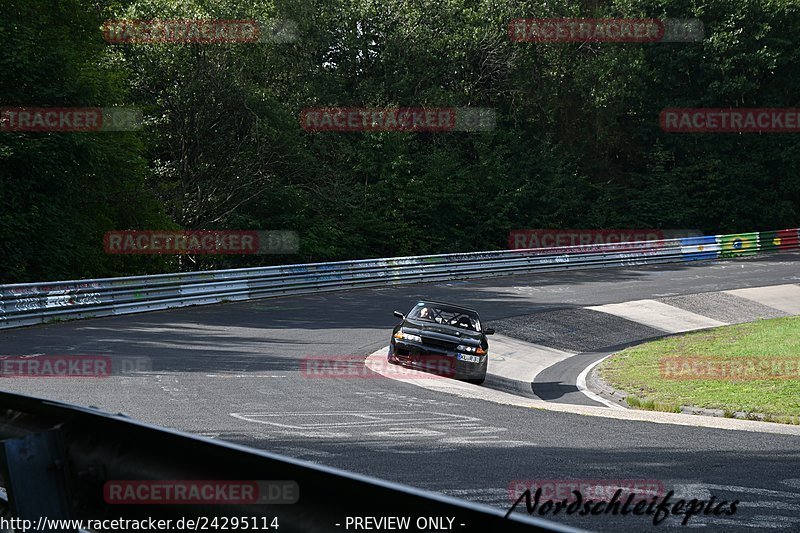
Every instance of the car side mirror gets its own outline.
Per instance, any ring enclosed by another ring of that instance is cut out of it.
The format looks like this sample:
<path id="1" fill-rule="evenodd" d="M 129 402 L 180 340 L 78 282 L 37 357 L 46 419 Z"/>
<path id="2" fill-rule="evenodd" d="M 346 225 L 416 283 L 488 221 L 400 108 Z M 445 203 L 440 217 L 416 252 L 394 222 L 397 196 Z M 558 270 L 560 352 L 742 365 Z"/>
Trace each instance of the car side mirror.
<path id="1" fill-rule="evenodd" d="M 394 316 L 399 318 L 401 319 L 405 319 L 405 315 L 402 313 L 398 311 L 394 311 L 393 314 Z"/>
<path id="2" fill-rule="evenodd" d="M 487 335 L 492 335 L 495 333 L 495 329 L 493 328 L 487 328 L 484 330 L 484 334 Z"/>

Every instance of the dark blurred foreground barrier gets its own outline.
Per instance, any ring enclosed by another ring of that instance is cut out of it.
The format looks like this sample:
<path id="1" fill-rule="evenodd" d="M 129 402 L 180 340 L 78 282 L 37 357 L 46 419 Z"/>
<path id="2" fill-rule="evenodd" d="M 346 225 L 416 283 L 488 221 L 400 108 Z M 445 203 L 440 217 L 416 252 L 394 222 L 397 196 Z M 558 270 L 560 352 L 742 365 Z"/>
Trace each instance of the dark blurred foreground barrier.
<path id="1" fill-rule="evenodd" d="M 134 421 L 124 416 L 25 396 L 0 392 L 0 472 L 8 497 L 8 507 L 1 518 L 28 519 L 42 530 L 77 531 L 68 527 L 42 529 L 39 519 L 173 519 L 209 519 L 208 530 L 276 529 L 283 532 L 309 532 L 346 531 L 347 517 L 410 517 L 412 525 L 420 517 L 452 517 L 454 531 L 506 532 L 527 531 L 579 531 L 519 513 L 504 518 L 504 511 L 412 488 L 233 444 L 215 441 Z M 255 480 L 293 485 L 293 503 L 265 503 L 241 505 L 179 504 L 108 504 L 107 482 L 116 483 L 120 480 Z M 259 527 L 231 527 L 234 516 Z M 218 518 L 217 527 L 210 527 L 213 517 Z M 226 529 L 222 517 L 229 517 Z"/>
<path id="2" fill-rule="evenodd" d="M 553 271 L 632 266 L 749 256 L 757 253 L 798 249 L 798 228 L 785 230 L 647 241 L 552 248 L 522 249 L 379 259 L 142 276 L 4 285 L 0 285 L 0 329 L 24 326 L 65 319 L 100 317 L 215 303 L 367 287 L 479 278 Z"/>

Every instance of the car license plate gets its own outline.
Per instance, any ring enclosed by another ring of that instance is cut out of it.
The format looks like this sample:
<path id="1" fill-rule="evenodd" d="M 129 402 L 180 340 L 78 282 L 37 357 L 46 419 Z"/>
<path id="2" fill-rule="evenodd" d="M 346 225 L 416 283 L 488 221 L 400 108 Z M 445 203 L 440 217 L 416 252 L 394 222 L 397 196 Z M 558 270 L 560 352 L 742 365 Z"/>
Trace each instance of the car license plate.
<path id="1" fill-rule="evenodd" d="M 472 355 L 459 353 L 458 356 L 458 360 L 470 362 L 475 363 L 479 363 L 480 361 L 480 357 L 476 355 Z"/>

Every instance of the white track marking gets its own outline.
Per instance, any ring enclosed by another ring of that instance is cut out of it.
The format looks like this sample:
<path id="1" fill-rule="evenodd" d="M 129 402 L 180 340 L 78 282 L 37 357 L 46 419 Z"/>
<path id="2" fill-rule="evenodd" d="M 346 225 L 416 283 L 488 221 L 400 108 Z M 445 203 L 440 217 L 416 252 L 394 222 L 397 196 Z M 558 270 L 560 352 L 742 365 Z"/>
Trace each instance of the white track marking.
<path id="1" fill-rule="evenodd" d="M 607 356 L 602 358 L 588 366 L 581 372 L 577 378 L 576 385 L 579 390 L 590 399 L 603 404 L 613 409 L 625 409 L 624 407 L 602 397 L 589 390 L 586 384 L 586 378 L 591 370 L 604 360 L 614 354 L 610 354 Z"/>

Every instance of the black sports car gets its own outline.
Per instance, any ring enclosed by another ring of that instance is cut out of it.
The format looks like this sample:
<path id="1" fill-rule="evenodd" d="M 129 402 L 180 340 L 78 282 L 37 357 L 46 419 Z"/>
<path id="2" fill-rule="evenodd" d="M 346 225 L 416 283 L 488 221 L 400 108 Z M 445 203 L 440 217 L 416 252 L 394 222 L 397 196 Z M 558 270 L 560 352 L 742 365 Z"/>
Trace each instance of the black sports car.
<path id="1" fill-rule="evenodd" d="M 443 374 L 477 384 L 482 384 L 486 378 L 488 357 L 488 342 L 486 336 L 494 333 L 494 329 L 490 328 L 483 329 L 477 311 L 452 304 L 430 301 L 419 301 L 406 316 L 397 310 L 393 313 L 403 321 L 395 327 L 390 342 L 388 357 L 390 363 L 428 370 L 434 369 Z"/>

